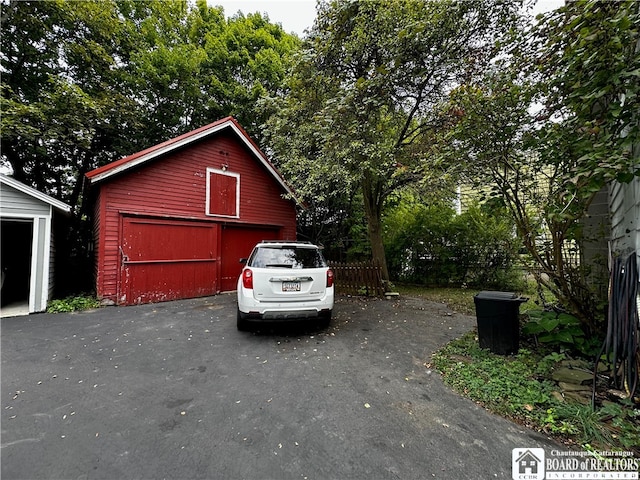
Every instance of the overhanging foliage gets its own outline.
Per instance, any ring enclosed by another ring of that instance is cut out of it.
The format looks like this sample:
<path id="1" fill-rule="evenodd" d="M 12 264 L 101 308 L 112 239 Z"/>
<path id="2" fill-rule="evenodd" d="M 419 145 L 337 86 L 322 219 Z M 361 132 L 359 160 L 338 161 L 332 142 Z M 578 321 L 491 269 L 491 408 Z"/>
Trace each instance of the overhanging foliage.
<path id="1" fill-rule="evenodd" d="M 638 113 L 640 109 L 640 56 L 637 49 L 640 36 L 640 4 L 633 1 L 610 2 L 576 1 L 540 18 L 536 25 L 520 32 L 509 43 L 509 53 L 483 76 L 456 89 L 452 94 L 446 117 L 450 126 L 441 158 L 475 184 L 490 184 L 494 186 L 492 194 L 508 208 L 517 225 L 518 232 L 533 261 L 531 270 L 541 284 L 549 288 L 567 309 L 578 316 L 589 330 L 598 328 L 596 318 L 602 318 L 601 305 L 586 279 L 588 265 L 580 263 L 580 247 L 585 239 L 580 221 L 585 215 L 596 193 L 609 181 L 628 181 L 638 174 L 638 159 L 632 157 L 632 144 L 638 140 Z"/>

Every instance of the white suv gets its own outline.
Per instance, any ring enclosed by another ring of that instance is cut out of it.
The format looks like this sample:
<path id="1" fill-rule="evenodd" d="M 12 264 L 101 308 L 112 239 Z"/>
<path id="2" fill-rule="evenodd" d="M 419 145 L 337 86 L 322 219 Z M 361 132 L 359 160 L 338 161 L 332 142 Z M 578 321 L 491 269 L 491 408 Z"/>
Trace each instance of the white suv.
<path id="1" fill-rule="evenodd" d="M 245 265 L 238 280 L 237 291 L 238 306 L 237 319 L 238 330 L 246 330 L 249 321 L 278 321 L 291 319 L 314 318 L 320 320 L 324 327 L 330 323 L 334 302 L 334 280 L 333 271 L 328 267 L 319 247 L 307 242 L 281 241 L 263 241 L 255 246 L 248 260 L 244 259 L 239 260 Z"/>

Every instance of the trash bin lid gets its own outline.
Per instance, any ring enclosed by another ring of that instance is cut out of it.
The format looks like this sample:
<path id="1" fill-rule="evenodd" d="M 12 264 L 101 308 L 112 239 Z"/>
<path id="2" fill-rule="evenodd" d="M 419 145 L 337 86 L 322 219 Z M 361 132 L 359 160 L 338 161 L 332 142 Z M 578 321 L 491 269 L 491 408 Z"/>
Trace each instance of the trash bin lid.
<path id="1" fill-rule="evenodd" d="M 482 300 L 511 301 L 516 301 L 525 302 L 529 299 L 523 297 L 519 297 L 516 293 L 512 292 L 490 291 L 482 291 L 474 296 L 474 299 Z"/>
<path id="2" fill-rule="evenodd" d="M 482 291 L 474 296 L 483 299 L 514 299 L 518 296 L 513 292 L 491 291 Z"/>

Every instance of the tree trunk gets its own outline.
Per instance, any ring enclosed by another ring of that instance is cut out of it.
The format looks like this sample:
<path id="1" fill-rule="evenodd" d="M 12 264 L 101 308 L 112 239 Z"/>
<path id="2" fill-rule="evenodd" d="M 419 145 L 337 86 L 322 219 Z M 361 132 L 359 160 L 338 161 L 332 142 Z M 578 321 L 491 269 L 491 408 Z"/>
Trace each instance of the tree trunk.
<path id="1" fill-rule="evenodd" d="M 387 264 L 382 235 L 382 224 L 381 220 L 384 197 L 381 186 L 381 182 L 368 172 L 364 174 L 362 181 L 362 188 L 364 205 L 368 228 L 369 240 L 371 245 L 373 261 L 381 266 L 382 270 L 381 274 L 383 282 L 388 283 L 390 279 Z"/>

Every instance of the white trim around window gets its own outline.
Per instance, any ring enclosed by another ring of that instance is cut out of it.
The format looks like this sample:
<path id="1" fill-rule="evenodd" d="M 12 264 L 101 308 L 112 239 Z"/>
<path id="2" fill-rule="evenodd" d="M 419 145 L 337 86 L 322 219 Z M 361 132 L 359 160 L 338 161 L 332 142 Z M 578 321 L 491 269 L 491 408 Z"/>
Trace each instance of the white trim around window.
<path id="1" fill-rule="evenodd" d="M 205 213 L 207 216 L 227 218 L 240 218 L 240 174 L 219 169 L 208 167 L 206 170 L 206 196 Z M 215 213 L 211 213 L 211 175 L 220 175 L 235 178 L 236 191 L 235 192 L 235 215 L 228 215 Z"/>

